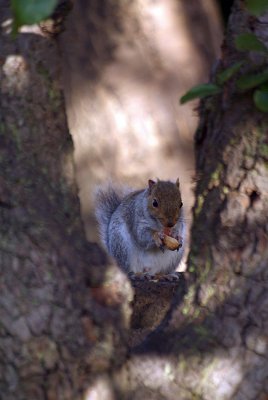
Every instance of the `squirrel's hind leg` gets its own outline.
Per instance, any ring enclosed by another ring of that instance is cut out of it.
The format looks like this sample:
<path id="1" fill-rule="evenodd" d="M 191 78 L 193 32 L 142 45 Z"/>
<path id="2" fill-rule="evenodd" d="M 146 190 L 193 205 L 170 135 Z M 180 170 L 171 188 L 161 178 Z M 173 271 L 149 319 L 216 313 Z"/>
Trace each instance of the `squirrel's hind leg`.
<path id="1" fill-rule="evenodd" d="M 124 243 L 123 238 L 120 238 L 120 234 L 115 240 L 111 240 L 109 244 L 109 248 L 111 256 L 114 258 L 118 266 L 125 272 L 129 272 L 130 270 L 129 256 L 127 248 Z"/>

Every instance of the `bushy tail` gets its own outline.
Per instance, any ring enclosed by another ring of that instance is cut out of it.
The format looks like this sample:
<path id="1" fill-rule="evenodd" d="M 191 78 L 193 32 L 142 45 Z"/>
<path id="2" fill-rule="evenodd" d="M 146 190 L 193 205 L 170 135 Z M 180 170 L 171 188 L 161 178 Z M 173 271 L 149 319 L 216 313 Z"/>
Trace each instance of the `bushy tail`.
<path id="1" fill-rule="evenodd" d="M 95 211 L 96 217 L 98 222 L 101 239 L 105 246 L 108 248 L 108 229 L 109 225 L 112 215 L 121 202 L 122 200 L 129 191 L 128 189 L 120 187 L 116 187 L 111 185 L 104 187 L 100 187 L 96 190 L 95 197 Z"/>

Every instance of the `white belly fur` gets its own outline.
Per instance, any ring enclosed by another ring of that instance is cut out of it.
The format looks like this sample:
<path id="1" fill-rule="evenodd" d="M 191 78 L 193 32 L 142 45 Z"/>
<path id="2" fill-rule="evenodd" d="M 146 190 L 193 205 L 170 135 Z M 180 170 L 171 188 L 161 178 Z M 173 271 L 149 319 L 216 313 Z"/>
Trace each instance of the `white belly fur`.
<path id="1" fill-rule="evenodd" d="M 140 272 L 146 272 L 154 274 L 161 272 L 173 272 L 179 264 L 181 259 L 183 250 L 181 248 L 178 252 L 165 249 L 164 253 L 160 250 L 150 250 L 144 251 L 136 248 L 135 250 L 131 252 L 131 263 L 130 270 L 135 273 Z"/>

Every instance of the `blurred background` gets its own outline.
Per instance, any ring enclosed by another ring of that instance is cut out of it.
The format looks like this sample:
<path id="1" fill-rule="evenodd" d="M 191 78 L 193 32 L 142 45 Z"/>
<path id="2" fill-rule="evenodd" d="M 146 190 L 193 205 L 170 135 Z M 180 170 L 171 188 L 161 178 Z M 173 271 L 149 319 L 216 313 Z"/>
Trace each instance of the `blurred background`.
<path id="1" fill-rule="evenodd" d="M 76 1 L 66 21 L 66 30 L 60 37 L 60 47 L 63 57 L 64 87 L 68 124 L 73 138 L 76 176 L 78 182 L 82 213 L 88 239 L 93 242 L 98 241 L 93 202 L 96 185 L 105 184 L 111 180 L 132 186 L 136 188 L 145 187 L 149 178 L 155 178 L 175 180 L 179 176 L 181 183 L 183 200 L 186 210 L 186 218 L 190 223 L 191 215 L 190 211 L 193 203 L 192 180 L 194 176 L 193 136 L 198 122 L 197 103 L 192 102 L 183 106 L 179 106 L 179 98 L 192 86 L 209 80 L 209 72 L 219 57 L 224 28 L 231 6 L 231 1 L 220 2 L 215 0 L 188 1 L 180 0 L 91 1 Z"/>

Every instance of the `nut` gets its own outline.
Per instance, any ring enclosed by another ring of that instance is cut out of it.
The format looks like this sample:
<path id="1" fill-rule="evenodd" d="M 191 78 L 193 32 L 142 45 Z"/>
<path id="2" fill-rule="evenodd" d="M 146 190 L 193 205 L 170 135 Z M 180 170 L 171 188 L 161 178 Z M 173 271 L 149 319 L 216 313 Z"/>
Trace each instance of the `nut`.
<path id="1" fill-rule="evenodd" d="M 177 240 L 170 236 L 166 235 L 165 235 L 163 239 L 163 241 L 165 245 L 168 249 L 173 251 L 178 249 L 180 247 L 180 243 Z"/>

